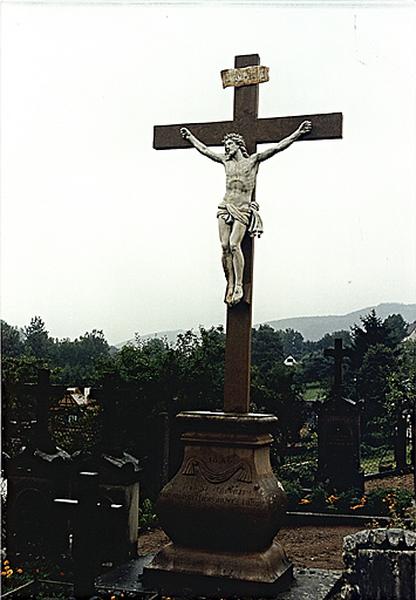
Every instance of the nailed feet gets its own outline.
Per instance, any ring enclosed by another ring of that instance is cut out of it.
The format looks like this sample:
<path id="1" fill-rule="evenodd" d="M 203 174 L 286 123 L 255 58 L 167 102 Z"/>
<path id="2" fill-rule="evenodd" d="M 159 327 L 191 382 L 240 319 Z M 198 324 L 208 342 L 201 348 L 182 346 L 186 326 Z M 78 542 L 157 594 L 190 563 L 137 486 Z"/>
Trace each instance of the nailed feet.
<path id="1" fill-rule="evenodd" d="M 226 291 L 225 302 L 227 305 L 231 307 L 237 304 L 242 300 L 243 296 L 243 286 L 239 284 L 238 284 L 233 287 L 229 286 Z"/>

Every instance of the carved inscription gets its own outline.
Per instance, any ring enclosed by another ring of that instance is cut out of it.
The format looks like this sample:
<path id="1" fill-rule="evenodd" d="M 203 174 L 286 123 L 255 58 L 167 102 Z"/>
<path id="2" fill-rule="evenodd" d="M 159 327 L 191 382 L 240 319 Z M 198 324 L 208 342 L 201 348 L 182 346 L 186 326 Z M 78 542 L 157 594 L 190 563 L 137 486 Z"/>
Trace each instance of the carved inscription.
<path id="1" fill-rule="evenodd" d="M 223 88 L 231 86 L 238 87 L 257 84 L 269 81 L 269 68 L 264 66 L 250 66 L 241 68 L 222 70 L 221 73 Z"/>
<path id="2" fill-rule="evenodd" d="M 190 457 L 186 462 L 182 470 L 182 474 L 191 476 L 199 474 L 208 482 L 214 484 L 219 484 L 227 482 L 235 476 L 237 481 L 247 483 L 252 483 L 252 477 L 251 468 L 249 464 L 243 461 L 233 464 L 222 469 L 212 469 L 203 459 Z"/>
<path id="3" fill-rule="evenodd" d="M 328 418 L 327 422 L 328 424 L 328 430 L 327 434 L 326 439 L 328 446 L 334 447 L 338 447 L 353 446 L 353 435 L 350 424 L 344 420 L 336 417 Z"/>
<path id="4" fill-rule="evenodd" d="M 199 480 L 190 477 L 189 485 L 180 492 L 171 493 L 170 497 L 179 501 L 190 505 L 197 502 L 198 506 L 213 507 L 235 506 L 242 507 L 251 507 L 256 508 L 261 504 L 261 500 L 257 494 L 253 494 L 252 488 L 244 488 L 237 484 L 233 484 L 222 487 L 210 484 L 196 485 L 190 484 Z"/>

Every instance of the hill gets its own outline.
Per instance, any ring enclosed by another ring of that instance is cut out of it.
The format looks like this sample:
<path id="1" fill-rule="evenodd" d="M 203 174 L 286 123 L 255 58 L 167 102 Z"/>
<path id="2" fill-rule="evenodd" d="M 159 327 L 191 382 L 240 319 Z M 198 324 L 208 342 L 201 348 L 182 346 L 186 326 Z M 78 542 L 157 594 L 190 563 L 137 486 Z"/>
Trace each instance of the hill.
<path id="1" fill-rule="evenodd" d="M 266 323 L 277 330 L 290 328 L 300 332 L 306 340 L 316 341 L 320 339 L 327 333 L 332 333 L 343 329 L 348 331 L 351 326 L 360 323 L 360 317 L 367 315 L 373 308 L 377 315 L 383 320 L 391 314 L 401 314 L 405 321 L 412 322 L 416 320 L 416 304 L 386 303 L 375 306 L 371 306 L 343 315 L 314 316 L 290 318 L 277 320 L 267 321 Z"/>
<path id="2" fill-rule="evenodd" d="M 383 320 L 391 314 L 401 314 L 405 321 L 411 323 L 416 321 L 416 304 L 388 303 L 384 303 L 376 306 L 372 306 L 368 307 L 342 315 L 312 316 L 296 317 L 263 322 L 277 330 L 291 328 L 301 333 L 306 340 L 316 341 L 320 339 L 327 333 L 332 333 L 343 329 L 348 331 L 351 326 L 360 323 L 360 317 L 366 315 L 374 308 L 377 315 Z M 144 340 L 152 338 L 166 338 L 169 343 L 175 343 L 178 334 L 185 333 L 183 329 L 150 333 L 140 337 Z M 115 345 L 118 349 L 122 347 L 127 343 L 134 343 L 134 339 Z M 254 326 L 256 327 L 260 326 L 260 323 Z"/>

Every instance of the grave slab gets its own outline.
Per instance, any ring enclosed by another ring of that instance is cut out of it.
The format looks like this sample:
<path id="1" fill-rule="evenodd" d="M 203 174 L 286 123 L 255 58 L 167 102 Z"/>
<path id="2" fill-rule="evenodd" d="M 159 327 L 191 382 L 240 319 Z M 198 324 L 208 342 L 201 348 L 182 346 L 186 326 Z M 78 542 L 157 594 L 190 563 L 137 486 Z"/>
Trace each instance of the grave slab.
<path id="1" fill-rule="evenodd" d="M 274 600 L 326 600 L 337 588 L 340 581 L 341 571 L 295 567 L 293 584 L 289 590 L 277 594 Z M 155 555 L 146 555 L 130 561 L 99 577 L 96 582 L 97 590 L 110 590 L 114 592 L 135 593 L 144 598 L 154 597 L 154 591 L 143 587 L 142 578 L 143 568 L 149 564 Z M 174 600 L 182 600 L 178 595 Z M 203 596 L 198 596 L 202 600 Z"/>

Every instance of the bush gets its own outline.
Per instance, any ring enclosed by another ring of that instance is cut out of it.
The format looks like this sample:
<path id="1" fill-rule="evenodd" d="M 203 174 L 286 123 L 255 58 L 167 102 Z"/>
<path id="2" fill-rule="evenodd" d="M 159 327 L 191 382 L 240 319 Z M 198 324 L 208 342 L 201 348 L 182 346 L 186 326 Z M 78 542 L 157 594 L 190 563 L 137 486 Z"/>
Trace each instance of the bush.
<path id="1" fill-rule="evenodd" d="M 367 501 L 364 513 L 379 515 L 393 516 L 393 513 L 398 516 L 403 516 L 407 508 L 411 505 L 413 497 L 409 491 L 398 488 L 388 488 L 375 490 L 367 495 Z"/>
<path id="2" fill-rule="evenodd" d="M 149 498 L 145 498 L 139 508 L 139 525 L 140 529 L 149 529 L 157 526 L 158 521 L 157 520 L 157 516 L 155 513 L 154 506 L 152 502 Z"/>
<path id="3" fill-rule="evenodd" d="M 317 469 L 317 461 L 313 459 L 309 459 L 299 463 L 285 463 L 280 467 L 279 472 L 284 480 L 289 481 L 296 482 L 304 487 L 311 487 L 314 481 Z"/>
<path id="4" fill-rule="evenodd" d="M 281 482 L 286 493 L 288 500 L 288 510 L 292 510 L 298 507 L 299 500 L 304 496 L 304 492 L 302 486 L 298 482 L 294 481 L 288 481 L 282 480 Z"/>

